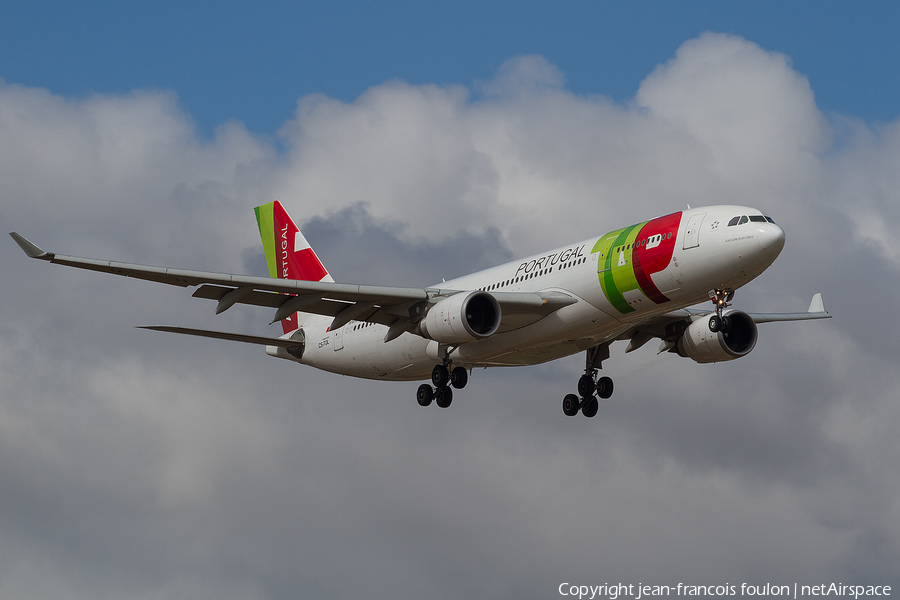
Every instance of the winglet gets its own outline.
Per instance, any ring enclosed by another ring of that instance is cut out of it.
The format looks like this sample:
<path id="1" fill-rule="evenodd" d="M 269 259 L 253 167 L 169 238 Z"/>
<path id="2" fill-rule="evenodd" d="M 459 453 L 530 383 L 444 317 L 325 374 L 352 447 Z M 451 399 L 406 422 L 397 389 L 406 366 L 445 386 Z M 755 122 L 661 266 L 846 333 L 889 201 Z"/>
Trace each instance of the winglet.
<path id="1" fill-rule="evenodd" d="M 37 258 L 45 260 L 52 260 L 55 255 L 45 251 L 21 235 L 16 232 L 10 232 L 10 235 L 28 256 L 32 258 Z"/>
<path id="2" fill-rule="evenodd" d="M 821 293 L 816 293 L 813 297 L 809 306 L 808 311 L 810 313 L 826 313 Z"/>

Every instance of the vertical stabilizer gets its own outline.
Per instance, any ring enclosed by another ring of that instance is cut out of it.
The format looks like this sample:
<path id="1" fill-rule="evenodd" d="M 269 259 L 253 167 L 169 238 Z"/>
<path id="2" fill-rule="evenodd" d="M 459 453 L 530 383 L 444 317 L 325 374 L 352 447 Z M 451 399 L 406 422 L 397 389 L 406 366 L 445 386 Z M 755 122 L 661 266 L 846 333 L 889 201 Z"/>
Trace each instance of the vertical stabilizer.
<path id="1" fill-rule="evenodd" d="M 334 281 L 289 215 L 278 201 L 276 201 L 254 208 L 270 276 L 274 278 L 330 282 Z M 285 333 L 295 330 L 302 325 L 300 313 L 295 313 L 281 321 Z"/>

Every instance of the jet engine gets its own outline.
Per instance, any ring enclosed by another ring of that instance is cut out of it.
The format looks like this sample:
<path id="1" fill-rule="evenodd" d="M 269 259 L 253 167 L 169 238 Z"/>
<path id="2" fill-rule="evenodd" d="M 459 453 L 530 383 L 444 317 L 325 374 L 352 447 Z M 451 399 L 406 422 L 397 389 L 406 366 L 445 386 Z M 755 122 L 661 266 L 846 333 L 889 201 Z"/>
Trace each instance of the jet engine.
<path id="1" fill-rule="evenodd" d="M 498 330 L 501 319 L 501 310 L 498 302 L 491 294 L 479 291 L 468 293 L 462 292 L 441 300 L 431 307 L 419 324 L 419 329 L 422 336 L 440 343 L 460 343 L 488 337 Z"/>
<path id="2" fill-rule="evenodd" d="M 677 341 L 676 348 L 678 354 L 683 357 L 687 357 L 699 363 L 706 363 L 732 360 L 748 354 L 755 346 L 758 336 L 757 325 L 750 316 L 743 312 L 734 310 L 724 312 L 722 326 L 716 333 L 710 330 L 709 322 L 714 312 L 692 322 Z"/>

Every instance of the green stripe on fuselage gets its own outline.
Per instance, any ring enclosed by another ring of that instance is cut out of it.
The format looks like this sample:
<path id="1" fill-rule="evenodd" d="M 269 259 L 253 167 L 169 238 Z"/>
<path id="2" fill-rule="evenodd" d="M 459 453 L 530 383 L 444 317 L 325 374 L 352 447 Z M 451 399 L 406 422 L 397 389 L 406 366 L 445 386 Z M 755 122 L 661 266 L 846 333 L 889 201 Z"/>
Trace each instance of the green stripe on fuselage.
<path id="1" fill-rule="evenodd" d="M 275 239 L 274 210 L 274 202 L 263 205 L 254 208 L 262 242 L 270 275 L 273 279 L 278 277 L 276 262 Z"/>
<path id="2" fill-rule="evenodd" d="M 634 243 L 641 229 L 647 223 L 642 223 L 609 233 L 600 238 L 591 252 L 603 252 L 598 260 L 598 277 L 601 288 L 609 301 L 615 309 L 624 314 L 635 310 L 623 296 L 624 292 L 640 288 L 634 272 L 632 261 L 632 253 L 634 249 Z"/>

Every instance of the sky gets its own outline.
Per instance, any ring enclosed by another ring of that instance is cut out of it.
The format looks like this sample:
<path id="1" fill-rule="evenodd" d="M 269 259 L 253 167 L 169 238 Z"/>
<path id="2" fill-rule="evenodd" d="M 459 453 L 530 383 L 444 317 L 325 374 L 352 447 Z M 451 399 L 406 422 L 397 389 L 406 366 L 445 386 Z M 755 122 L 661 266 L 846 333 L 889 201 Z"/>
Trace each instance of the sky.
<path id="1" fill-rule="evenodd" d="M 0 222 L 52 252 L 218 272 L 267 274 L 252 207 L 277 198 L 288 208 L 337 282 L 422 286 L 694 205 L 733 203 L 760 207 L 786 230 L 786 249 L 764 275 L 736 293 L 735 308 L 752 312 L 802 311 L 819 291 L 833 320 L 761 325 L 757 348 L 741 360 L 707 366 L 657 351 L 652 343 L 629 355 L 616 343 L 604 368 L 617 387 L 594 419 L 564 417 L 560 404 L 584 368 L 581 355 L 533 367 L 476 371 L 447 411 L 415 404 L 415 384 L 360 381 L 273 359 L 258 347 L 134 329 L 156 323 L 277 336 L 266 309 L 238 306 L 222 314 L 186 290 L 30 261 L 10 238 L 0 255 L 0 598 L 554 598 L 561 584 L 900 585 L 900 473 L 896 467 L 900 349 L 888 311 L 900 288 L 900 244 L 889 225 L 900 219 L 897 7 L 887 3 L 506 3 L 329 4 L 159 3 L 143 6 L 33 2 L 0 11 Z"/>

